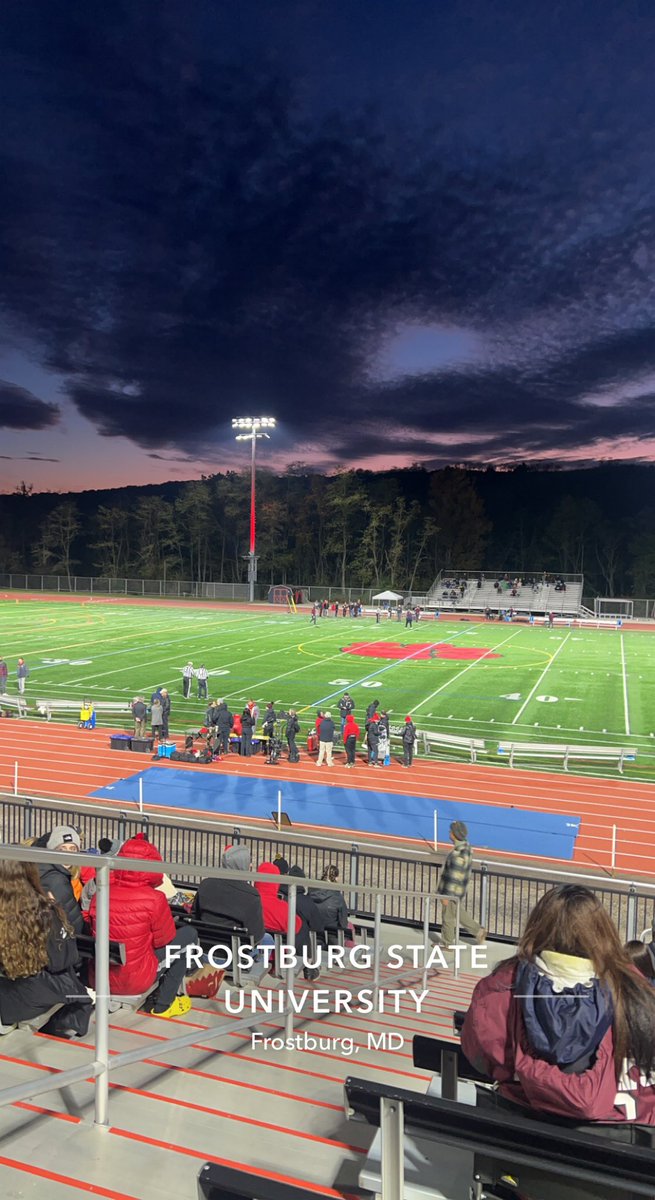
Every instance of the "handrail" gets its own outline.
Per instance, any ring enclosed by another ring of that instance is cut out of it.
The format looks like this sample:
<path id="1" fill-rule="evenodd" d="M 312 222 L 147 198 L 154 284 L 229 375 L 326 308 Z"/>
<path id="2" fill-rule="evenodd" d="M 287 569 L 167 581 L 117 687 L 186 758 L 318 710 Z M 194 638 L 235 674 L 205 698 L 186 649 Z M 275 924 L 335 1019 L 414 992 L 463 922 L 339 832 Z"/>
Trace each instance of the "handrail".
<path id="1" fill-rule="evenodd" d="M 123 856 L 94 855 L 80 852 L 75 854 L 76 865 L 94 867 L 96 875 L 96 951 L 95 1057 L 84 1064 L 66 1071 L 53 1072 L 46 1077 L 0 1090 L 0 1108 L 93 1076 L 95 1093 L 95 1124 L 102 1127 L 108 1126 L 109 1090 L 109 1071 L 149 1058 L 153 1050 L 150 1045 L 109 1058 L 109 899 L 111 870 L 129 868 L 145 873 L 179 872 L 179 868 L 191 868 L 193 874 L 198 872 L 198 864 L 134 859 Z M 414 895 L 424 901 L 425 916 L 423 934 L 424 967 L 422 975 L 425 988 L 429 950 L 429 914 L 431 900 L 441 898 L 425 891 L 368 886 L 366 890 L 376 894 L 373 957 L 373 1003 L 377 1007 L 381 986 L 380 962 L 382 943 L 382 897 L 389 894 Z M 70 862 L 70 852 L 55 852 L 46 849 L 0 843 L 0 859 L 48 864 Z M 297 889 L 318 885 L 324 890 L 342 891 L 342 885 L 328 881 L 288 876 L 288 904 L 287 945 L 294 946 Z M 225 1034 L 253 1028 L 261 1024 L 261 1014 L 254 1013 L 239 1021 L 221 1021 L 202 1030 L 202 1041 L 214 1040 Z M 294 967 L 283 968 L 286 998 L 284 1013 L 285 1037 L 291 1036 L 294 1025 Z M 204 866 L 200 869 L 205 877 L 271 882 L 271 875 L 263 872 L 243 872 Z M 162 1057 L 198 1041 L 198 1029 L 194 1030 L 162 1043 L 158 1054 Z M 455 919 L 455 943 L 459 942 L 460 903 L 457 899 Z M 454 976 L 458 977 L 458 959 L 455 955 Z"/>

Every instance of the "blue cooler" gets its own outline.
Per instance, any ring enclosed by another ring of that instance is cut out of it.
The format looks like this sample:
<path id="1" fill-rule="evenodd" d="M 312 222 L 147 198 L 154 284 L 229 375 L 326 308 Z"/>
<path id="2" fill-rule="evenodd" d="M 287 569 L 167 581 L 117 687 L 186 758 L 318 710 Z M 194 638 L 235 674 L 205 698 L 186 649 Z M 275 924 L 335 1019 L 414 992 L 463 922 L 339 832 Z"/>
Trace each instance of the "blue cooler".
<path id="1" fill-rule="evenodd" d="M 160 742 L 157 749 L 158 757 L 166 758 L 170 758 L 175 750 L 176 746 L 175 742 Z"/>

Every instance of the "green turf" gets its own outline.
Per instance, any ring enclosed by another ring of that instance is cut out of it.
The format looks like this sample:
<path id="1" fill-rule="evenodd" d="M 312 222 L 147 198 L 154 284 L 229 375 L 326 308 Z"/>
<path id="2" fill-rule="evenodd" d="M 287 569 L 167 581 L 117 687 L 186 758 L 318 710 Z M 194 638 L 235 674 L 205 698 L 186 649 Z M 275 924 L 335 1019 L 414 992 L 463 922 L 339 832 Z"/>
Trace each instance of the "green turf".
<path id="1" fill-rule="evenodd" d="M 180 676 L 185 661 L 204 662 L 210 672 L 209 695 L 223 695 L 235 710 L 250 697 L 299 710 L 304 729 L 312 723 L 316 706 L 335 705 L 346 686 L 356 701 L 356 717 L 362 717 L 367 704 L 376 696 L 398 721 L 411 711 L 418 727 L 484 738 L 491 750 L 503 739 L 635 746 L 638 752 L 637 764 L 626 769 L 631 777 L 655 778 L 655 636 L 610 629 L 547 628 L 499 623 L 424 620 L 409 630 L 394 620 L 323 618 L 314 628 L 306 615 L 170 607 L 1 601 L 1 651 L 9 664 L 9 693 L 16 694 L 15 661 L 22 654 L 30 668 L 26 698 L 126 699 L 167 685 L 173 697 L 172 730 L 198 725 L 207 706 L 196 699 L 183 701 Z M 466 661 L 435 657 L 406 661 L 346 654 L 342 648 L 351 643 L 398 642 L 410 652 L 420 644 L 452 643 L 455 647 L 489 649 L 500 657 Z"/>

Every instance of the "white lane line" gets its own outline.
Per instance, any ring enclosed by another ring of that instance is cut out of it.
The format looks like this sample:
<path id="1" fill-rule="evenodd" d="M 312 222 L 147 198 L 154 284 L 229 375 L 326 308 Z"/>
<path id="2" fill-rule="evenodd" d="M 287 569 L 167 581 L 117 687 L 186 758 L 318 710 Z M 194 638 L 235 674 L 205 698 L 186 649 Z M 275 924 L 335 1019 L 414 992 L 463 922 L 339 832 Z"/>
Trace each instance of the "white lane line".
<path id="1" fill-rule="evenodd" d="M 625 731 L 627 736 L 631 734 L 629 708 L 627 680 L 624 640 L 623 633 L 620 637 L 622 672 L 623 693 L 624 705 Z"/>
<path id="2" fill-rule="evenodd" d="M 570 632 L 563 640 L 553 655 L 540 676 L 513 720 L 510 724 L 515 725 L 523 713 L 559 654 L 562 650 L 571 636 Z"/>
<path id="3" fill-rule="evenodd" d="M 488 650 L 479 659 L 472 661 L 469 665 L 458 672 L 417 705 L 409 710 L 410 714 L 416 712 L 421 708 L 428 703 L 437 695 L 453 683 L 464 674 L 483 661 L 486 656 L 492 654 L 523 631 L 519 629 L 501 642 Z"/>

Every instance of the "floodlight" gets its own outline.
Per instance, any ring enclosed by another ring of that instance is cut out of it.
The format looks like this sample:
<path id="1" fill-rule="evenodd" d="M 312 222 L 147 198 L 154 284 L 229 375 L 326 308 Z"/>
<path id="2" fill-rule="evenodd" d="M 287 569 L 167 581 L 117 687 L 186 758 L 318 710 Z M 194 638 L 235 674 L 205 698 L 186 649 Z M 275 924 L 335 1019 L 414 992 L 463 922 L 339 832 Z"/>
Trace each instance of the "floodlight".
<path id="1" fill-rule="evenodd" d="M 270 439 L 270 433 L 260 431 L 265 428 L 275 428 L 277 419 L 268 417 L 232 418 L 232 428 L 249 431 L 236 434 L 234 440 L 250 440 L 252 444 L 251 449 L 251 495 L 250 518 L 250 541 L 248 577 L 249 581 L 249 597 L 251 604 L 254 600 L 254 585 L 257 574 L 257 560 L 255 552 L 255 492 L 256 472 L 255 461 L 257 440 L 261 438 Z"/>

